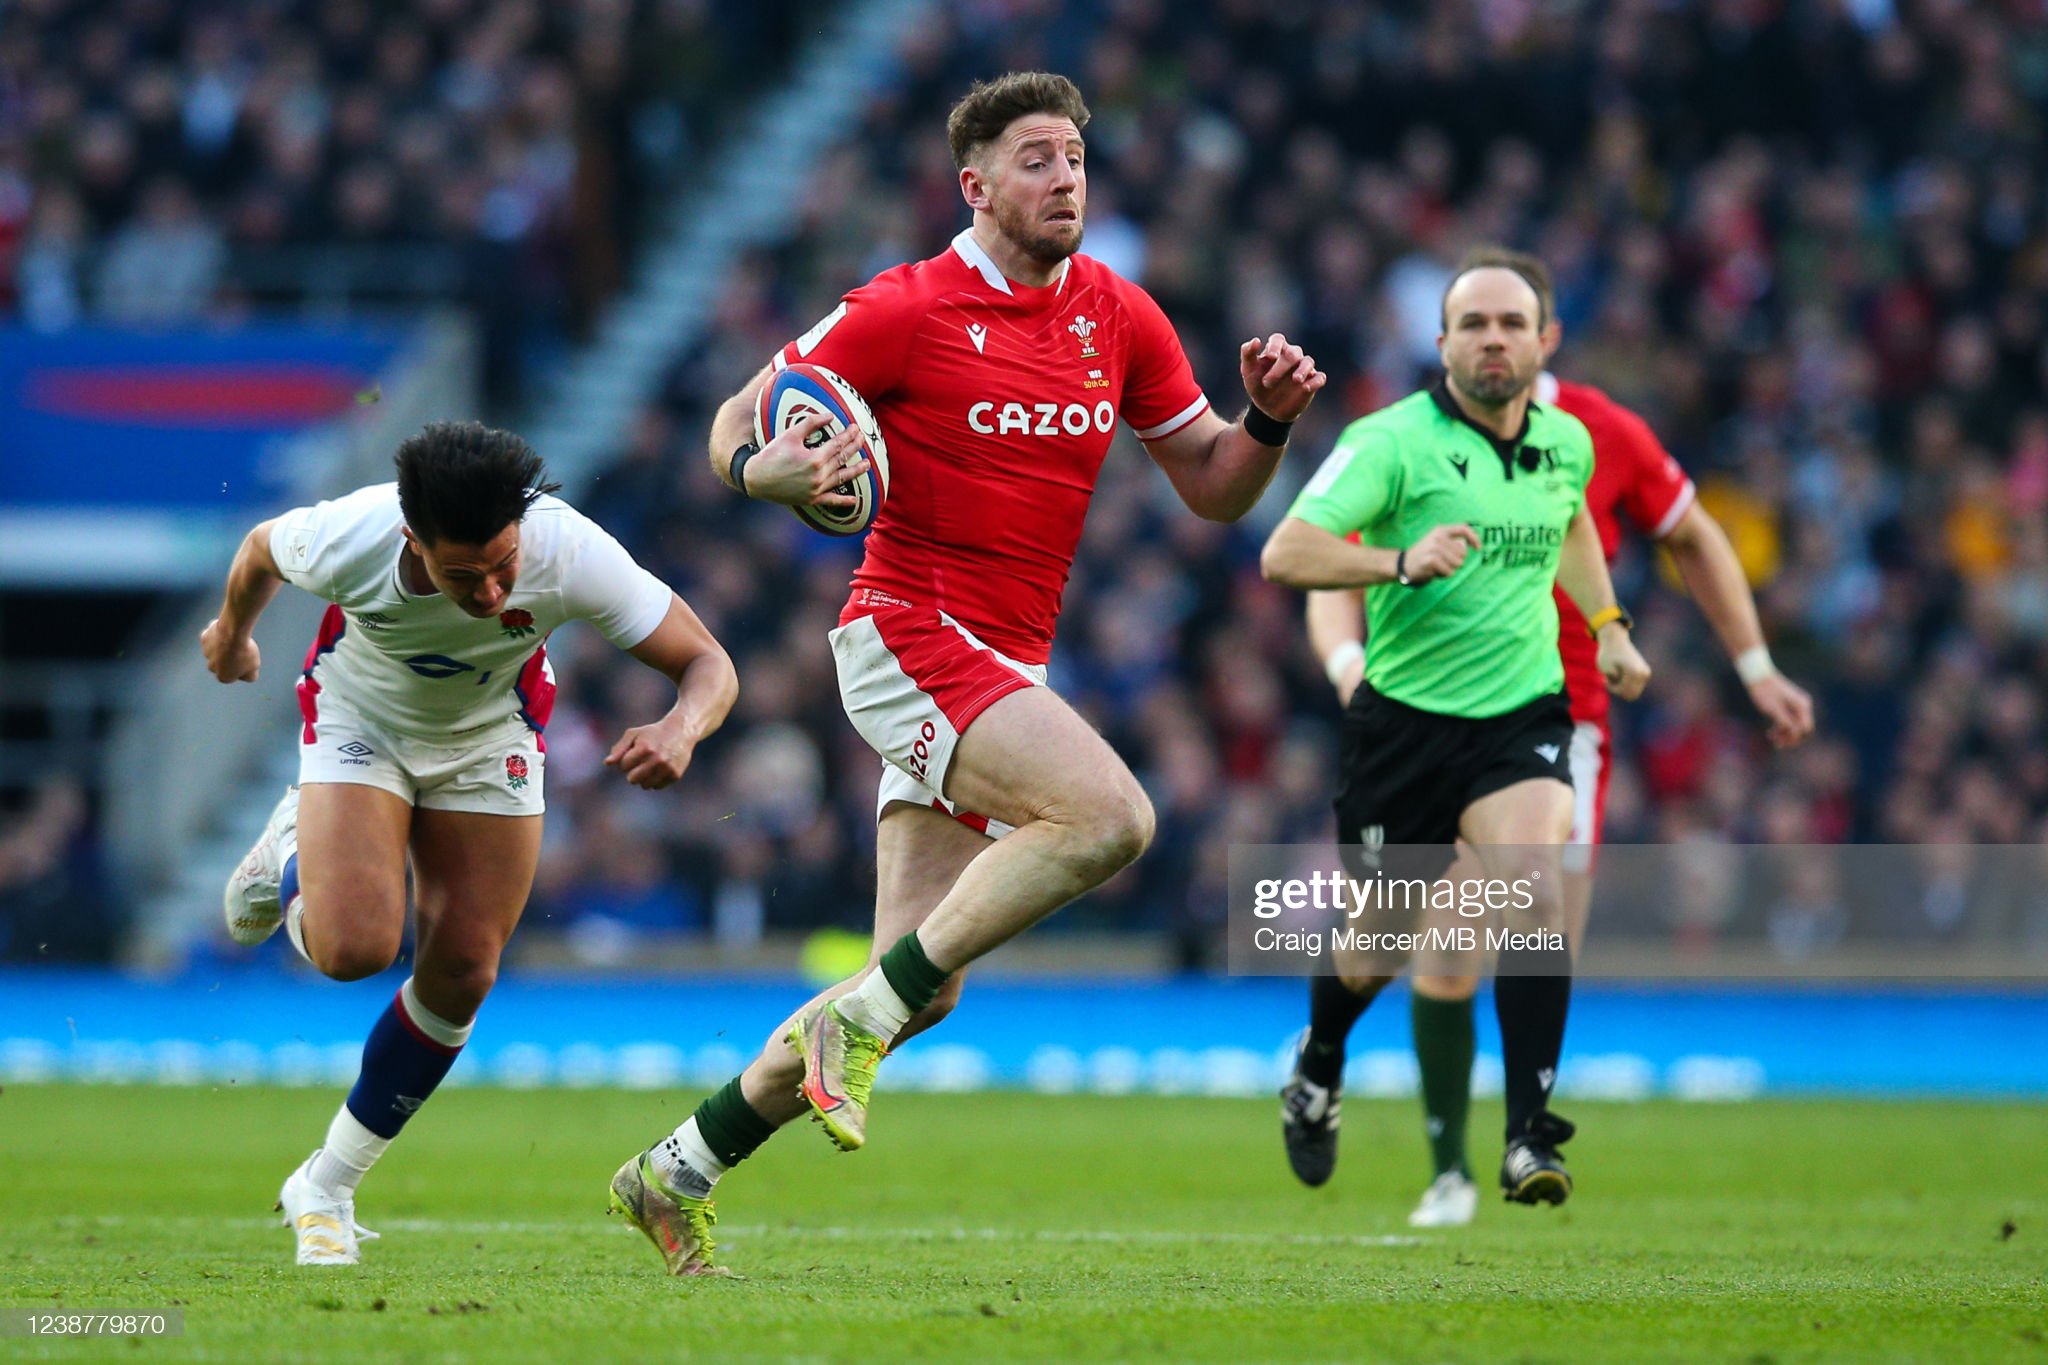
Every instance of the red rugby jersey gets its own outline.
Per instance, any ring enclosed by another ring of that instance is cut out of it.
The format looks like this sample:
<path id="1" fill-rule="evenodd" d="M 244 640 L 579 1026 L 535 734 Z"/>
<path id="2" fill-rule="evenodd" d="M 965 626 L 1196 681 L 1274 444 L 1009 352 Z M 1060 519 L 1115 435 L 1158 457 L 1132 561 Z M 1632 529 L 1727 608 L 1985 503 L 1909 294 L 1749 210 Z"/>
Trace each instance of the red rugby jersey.
<path id="1" fill-rule="evenodd" d="M 1596 463 L 1585 496 L 1610 564 L 1619 547 L 1622 513 L 1642 535 L 1660 540 L 1676 526 L 1694 502 L 1696 487 L 1643 419 L 1593 386 L 1559 381 L 1547 373 L 1539 377 L 1535 400 L 1552 403 L 1583 422 L 1591 434 Z M 1585 629 L 1585 619 L 1561 588 L 1554 590 L 1560 618 L 1560 649 L 1574 720 L 1604 723 L 1610 710 L 1610 695 L 1596 667 L 1597 648 Z"/>
<path id="2" fill-rule="evenodd" d="M 869 402 L 888 443 L 890 494 L 871 527 L 843 621 L 857 618 L 862 588 L 943 610 L 987 644 L 1024 663 L 1045 663 L 1090 498 L 1119 418 L 1143 440 L 1161 439 L 1194 420 L 1209 407 L 1173 329 L 1149 294 L 1083 254 L 1068 259 L 1054 283 L 1039 289 L 1008 280 L 966 230 L 940 256 L 891 269 L 846 296 L 838 307 L 775 357 L 777 368 L 801 360 L 838 372 Z"/>

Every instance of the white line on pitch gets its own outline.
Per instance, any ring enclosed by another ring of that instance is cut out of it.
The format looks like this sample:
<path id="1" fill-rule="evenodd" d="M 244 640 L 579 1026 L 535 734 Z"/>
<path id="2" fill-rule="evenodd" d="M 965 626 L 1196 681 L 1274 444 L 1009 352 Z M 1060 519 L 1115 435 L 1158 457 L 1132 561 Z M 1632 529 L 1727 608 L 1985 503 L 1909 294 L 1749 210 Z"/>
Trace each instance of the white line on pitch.
<path id="1" fill-rule="evenodd" d="M 722 1236 L 861 1241 L 1010 1242 L 1188 1245 L 1221 1243 L 1286 1246 L 1346 1246 L 1368 1248 L 1426 1245 L 1428 1239 L 1403 1235 L 1304 1234 L 1247 1232 L 1203 1232 L 1168 1230 L 1068 1230 L 1048 1229 L 880 1227 L 720 1224 Z M 604 1234 L 608 1225 L 598 1220 L 484 1221 L 372 1217 L 369 1222 L 381 1231 L 457 1235 Z M 56 1220 L 100 1226 L 154 1226 L 247 1228 L 279 1226 L 275 1218 L 210 1219 L 192 1216 L 105 1216 Z M 613 1223 L 610 1230 L 624 1230 L 625 1225 Z"/>

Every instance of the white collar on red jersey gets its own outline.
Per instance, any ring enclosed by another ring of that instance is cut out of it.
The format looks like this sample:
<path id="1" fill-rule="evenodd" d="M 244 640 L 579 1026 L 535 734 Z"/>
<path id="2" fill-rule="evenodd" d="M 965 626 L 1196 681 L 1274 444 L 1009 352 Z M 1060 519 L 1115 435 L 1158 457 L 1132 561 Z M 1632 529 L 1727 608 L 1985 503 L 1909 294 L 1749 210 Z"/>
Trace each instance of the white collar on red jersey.
<path id="1" fill-rule="evenodd" d="M 1011 283 L 992 259 L 974 238 L 971 228 L 962 230 L 952 241 L 952 248 L 967 265 L 979 272 L 990 287 L 1005 294 L 1013 294 Z M 1071 263 L 1071 258 L 1061 261 L 1052 285 L 1062 291 Z"/>
<path id="2" fill-rule="evenodd" d="M 1539 404 L 1552 405 L 1556 403 L 1559 391 L 1559 381 L 1550 371 L 1541 371 L 1534 382 L 1532 395 Z"/>

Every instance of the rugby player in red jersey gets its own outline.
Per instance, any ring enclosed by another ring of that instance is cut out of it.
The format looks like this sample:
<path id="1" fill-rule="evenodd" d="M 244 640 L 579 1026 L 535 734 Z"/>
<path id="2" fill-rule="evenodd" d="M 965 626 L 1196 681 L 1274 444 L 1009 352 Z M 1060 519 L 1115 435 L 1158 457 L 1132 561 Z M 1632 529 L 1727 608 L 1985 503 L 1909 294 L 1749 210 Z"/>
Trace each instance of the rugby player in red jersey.
<path id="1" fill-rule="evenodd" d="M 869 402 L 889 441 L 892 479 L 832 642 L 844 706 L 855 727 L 884 760 L 878 798 L 876 934 L 870 967 L 801 1008 L 747 1068 L 675 1131 L 614 1176 L 612 1203 L 652 1238 L 672 1274 L 711 1270 L 710 1187 L 784 1123 L 811 1111 L 841 1149 L 863 1145 L 870 1085 L 886 1048 L 937 1023 L 955 1004 L 968 964 L 1130 864 L 1151 841 L 1155 815 L 1135 776 L 1085 720 L 1044 684 L 1059 603 L 1097 476 L 1119 420 L 1130 426 L 1192 512 L 1215 521 L 1242 517 L 1267 488 L 1294 422 L 1326 381 L 1311 359 L 1279 334 L 1242 344 L 1239 369 L 1251 406 L 1237 423 L 1213 413 L 1170 325 L 1146 292 L 1079 252 L 1086 204 L 1085 105 L 1070 80 L 1046 73 L 1013 73 L 974 88 L 952 109 L 947 130 L 973 223 L 938 257 L 888 270 L 857 290 L 772 362 L 817 364 L 840 374 Z M 816 420 L 755 449 L 749 419 L 768 368 L 720 408 L 709 447 L 718 475 L 748 496 L 781 503 L 839 505 L 835 486 L 863 470 L 857 428 L 807 450 Z"/>
<path id="2" fill-rule="evenodd" d="M 1777 670 L 1765 645 L 1753 597 L 1733 548 L 1715 520 L 1696 501 L 1694 485 L 1643 419 L 1593 386 L 1563 382 L 1546 372 L 1538 378 L 1534 396 L 1580 419 L 1591 434 L 1596 460 L 1585 498 L 1610 563 L 1619 549 L 1622 519 L 1671 552 L 1685 582 L 1734 662 L 1774 746 L 1787 747 L 1801 743 L 1814 729 L 1813 705 L 1807 693 Z M 1471 1222 L 1479 1194 L 1467 1164 L 1465 1134 L 1475 1037 L 1473 1005 L 1477 977 L 1416 975 L 1412 982 L 1412 1022 L 1435 1177 L 1409 1221 L 1416 1226 L 1453 1226 Z M 1565 908 L 1571 942 L 1578 944 L 1589 912 L 1594 849 L 1600 843 L 1611 761 L 1610 698 L 1595 663 L 1595 643 L 1578 608 L 1559 590 L 1560 646 L 1574 727 L 1570 756 L 1574 801 L 1573 826 L 1565 856 Z M 1362 590 L 1311 592 L 1307 607 L 1310 641 L 1344 703 L 1362 679 Z M 1334 1162 L 1336 1087 L 1312 1087 L 1328 1094 L 1290 1094 L 1289 1149 L 1298 1176 L 1320 1185 Z M 1537 257 L 1495 248 L 1477 248 L 1460 263 L 1459 272 L 1495 265 L 1516 271 L 1535 289 L 1545 318 L 1544 357 L 1551 358 L 1562 340 L 1549 273 Z M 1330 977 L 1317 985 L 1339 1018 L 1351 1008 Z M 1350 994 L 1361 999 L 1364 982 L 1345 979 Z M 1329 1118 L 1319 1126 L 1303 1113 Z"/>

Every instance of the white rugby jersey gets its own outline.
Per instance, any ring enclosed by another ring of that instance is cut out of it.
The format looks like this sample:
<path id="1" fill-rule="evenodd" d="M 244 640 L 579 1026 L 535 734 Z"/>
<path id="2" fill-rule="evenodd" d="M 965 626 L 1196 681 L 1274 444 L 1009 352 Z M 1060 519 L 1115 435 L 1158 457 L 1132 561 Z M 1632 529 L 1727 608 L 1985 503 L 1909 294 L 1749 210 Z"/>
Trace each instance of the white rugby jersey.
<path id="1" fill-rule="evenodd" d="M 649 637 L 667 613 L 671 589 L 643 568 L 601 527 L 558 498 L 543 495 L 522 520 L 519 574 L 498 617 L 473 618 L 440 594 L 418 595 L 406 586 L 401 571 L 403 517 L 395 483 L 385 483 L 285 514 L 273 524 L 269 549 L 285 579 L 331 603 L 306 660 L 298 690 L 307 743 L 313 742 L 320 696 L 325 690 L 370 720 L 406 734 L 431 739 L 469 731 L 516 714 L 541 733 L 552 709 L 555 689 L 544 641 L 565 620 L 586 619 L 617 647 L 628 650 Z"/>

